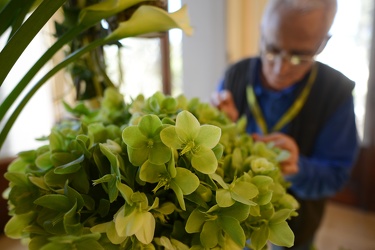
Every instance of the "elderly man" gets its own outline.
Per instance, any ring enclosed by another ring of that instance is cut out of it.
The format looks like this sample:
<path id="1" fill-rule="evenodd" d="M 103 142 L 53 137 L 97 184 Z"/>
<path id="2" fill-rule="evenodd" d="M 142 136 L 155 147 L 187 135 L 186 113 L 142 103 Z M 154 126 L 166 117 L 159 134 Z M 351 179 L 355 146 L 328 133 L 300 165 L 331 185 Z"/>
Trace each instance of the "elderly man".
<path id="1" fill-rule="evenodd" d="M 348 179 L 354 162 L 358 146 L 352 91 L 355 84 L 341 73 L 330 67 L 314 60 L 316 55 L 323 50 L 329 38 L 328 32 L 332 24 L 337 8 L 336 0 L 269 0 L 261 24 L 261 49 L 259 57 L 245 59 L 229 67 L 220 86 L 221 92 L 215 95 L 213 102 L 234 121 L 244 114 L 248 119 L 247 130 L 255 139 L 267 142 L 272 141 L 278 146 L 291 152 L 290 158 L 280 164 L 283 172 L 292 185 L 289 191 L 297 198 L 301 205 L 298 217 L 292 219 L 289 223 L 295 235 L 295 246 L 291 249 L 310 249 L 313 243 L 315 233 L 323 216 L 325 200 L 340 190 Z"/>

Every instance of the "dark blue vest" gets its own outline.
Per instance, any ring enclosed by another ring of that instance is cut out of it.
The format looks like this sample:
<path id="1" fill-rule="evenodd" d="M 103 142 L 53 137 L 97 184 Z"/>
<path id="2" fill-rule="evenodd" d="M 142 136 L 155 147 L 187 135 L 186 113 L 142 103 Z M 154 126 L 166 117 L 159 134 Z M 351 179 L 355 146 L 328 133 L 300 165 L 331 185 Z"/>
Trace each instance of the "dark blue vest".
<path id="1" fill-rule="evenodd" d="M 327 120 L 338 108 L 342 104 L 349 99 L 355 83 L 336 70 L 317 61 L 318 73 L 309 95 L 304 106 L 296 117 L 289 123 L 287 134 L 296 140 L 300 150 L 300 154 L 309 157 L 312 153 L 313 147 L 321 129 L 325 124 Z M 248 115 L 250 112 L 246 97 L 246 86 L 255 82 L 256 74 L 260 74 L 260 59 L 258 58 L 247 58 L 232 65 L 226 72 L 224 79 L 224 89 L 230 90 L 234 98 L 235 103 L 240 115 Z M 302 207 L 298 210 L 299 216 L 292 219 L 289 224 L 295 235 L 295 247 L 313 239 L 315 233 L 318 228 L 324 212 L 325 203 L 325 199 L 315 200 L 303 200 L 296 197 Z M 302 87 L 295 91 L 302 91 L 303 83 Z M 304 80 L 307 79 L 308 73 Z"/>

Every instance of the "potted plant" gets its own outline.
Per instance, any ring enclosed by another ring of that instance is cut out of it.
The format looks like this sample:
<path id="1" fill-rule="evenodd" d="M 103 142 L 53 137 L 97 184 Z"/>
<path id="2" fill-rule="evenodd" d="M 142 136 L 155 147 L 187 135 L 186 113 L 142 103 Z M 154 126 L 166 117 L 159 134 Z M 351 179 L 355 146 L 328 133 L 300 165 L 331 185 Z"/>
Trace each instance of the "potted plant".
<path id="1" fill-rule="evenodd" d="M 9 189 L 4 193 L 8 200 L 10 219 L 5 228 L 6 235 L 13 238 L 24 239 L 31 249 L 242 249 L 246 244 L 253 249 L 263 249 L 269 240 L 277 245 L 292 246 L 294 237 L 286 221 L 297 214 L 298 202 L 285 191 L 289 184 L 283 178 L 278 165 L 289 153 L 271 145 L 253 141 L 245 131 L 245 119 L 234 124 L 222 113 L 213 107 L 196 99 L 189 100 L 183 96 L 174 98 L 158 92 L 148 99 L 140 95 L 129 103 L 125 103 L 123 97 L 116 88 L 109 87 L 100 101 L 101 105 L 95 109 L 87 107 L 83 101 L 74 106 L 64 105 L 74 117 L 56 124 L 49 135 L 42 139 L 46 144 L 36 149 L 18 153 L 17 159 L 11 163 L 5 176 L 9 183 Z M 170 14 L 158 8 L 147 6 L 141 6 L 135 10 L 130 19 L 120 24 L 116 30 L 105 37 L 97 39 L 70 55 L 39 80 L 13 112 L 0 134 L 1 144 L 17 116 L 29 99 L 47 79 L 93 48 L 118 39 L 178 27 L 190 34 L 191 30 L 186 18 L 186 9 Z M 108 0 L 89 6 L 81 11 L 80 25 L 71 29 L 53 45 L 28 72 L 5 101 L 1 105 L 0 116 L 1 122 L 13 103 L 37 72 L 52 56 L 59 49 L 76 35 L 97 22 L 142 1 L 118 1 Z M 34 33 L 64 2 L 59 0 L 43 0 L 26 22 L 19 27 L 0 54 L 0 62 L 6 69 L 0 75 L 0 83 L 5 78 L 10 66 L 1 59 L 7 56 L 10 65 L 17 59 L 25 44 L 18 44 L 23 33 L 27 44 Z M 11 0 L 1 13 L 0 18 L 6 8 L 11 9 L 13 1 L 19 4 L 22 0 Z M 27 30 L 38 20 L 31 32 Z"/>

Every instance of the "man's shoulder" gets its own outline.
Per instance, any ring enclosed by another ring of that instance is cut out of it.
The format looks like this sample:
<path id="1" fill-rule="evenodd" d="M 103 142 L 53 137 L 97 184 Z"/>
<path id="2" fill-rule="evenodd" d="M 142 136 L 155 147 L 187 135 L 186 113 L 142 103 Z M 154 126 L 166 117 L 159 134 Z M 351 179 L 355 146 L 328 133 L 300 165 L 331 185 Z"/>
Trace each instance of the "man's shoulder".
<path id="1" fill-rule="evenodd" d="M 231 70 L 248 70 L 251 64 L 256 64 L 259 59 L 259 57 L 246 57 L 248 58 L 243 58 L 231 64 L 228 68 L 229 72 Z"/>
<path id="2" fill-rule="evenodd" d="M 332 87 L 334 86 L 341 85 L 345 85 L 349 88 L 354 88 L 354 81 L 350 79 L 341 72 L 334 68 L 328 65 L 321 62 L 317 62 L 318 66 L 318 77 L 321 78 L 321 81 L 328 81 Z"/>

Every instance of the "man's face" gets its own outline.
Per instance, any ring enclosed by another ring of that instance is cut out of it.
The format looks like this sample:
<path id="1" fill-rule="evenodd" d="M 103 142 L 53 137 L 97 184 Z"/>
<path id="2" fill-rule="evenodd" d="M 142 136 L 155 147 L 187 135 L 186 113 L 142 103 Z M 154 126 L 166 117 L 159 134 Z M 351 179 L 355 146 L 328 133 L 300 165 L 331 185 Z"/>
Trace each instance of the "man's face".
<path id="1" fill-rule="evenodd" d="M 323 42 L 326 38 L 327 28 L 324 19 L 323 10 L 316 10 L 306 13 L 299 13 L 282 10 L 280 12 L 270 15 L 268 19 L 262 24 L 261 50 L 262 70 L 262 81 L 268 87 L 275 90 L 282 90 L 294 84 L 303 78 L 310 69 L 314 62 L 314 57 L 319 51 Z"/>

